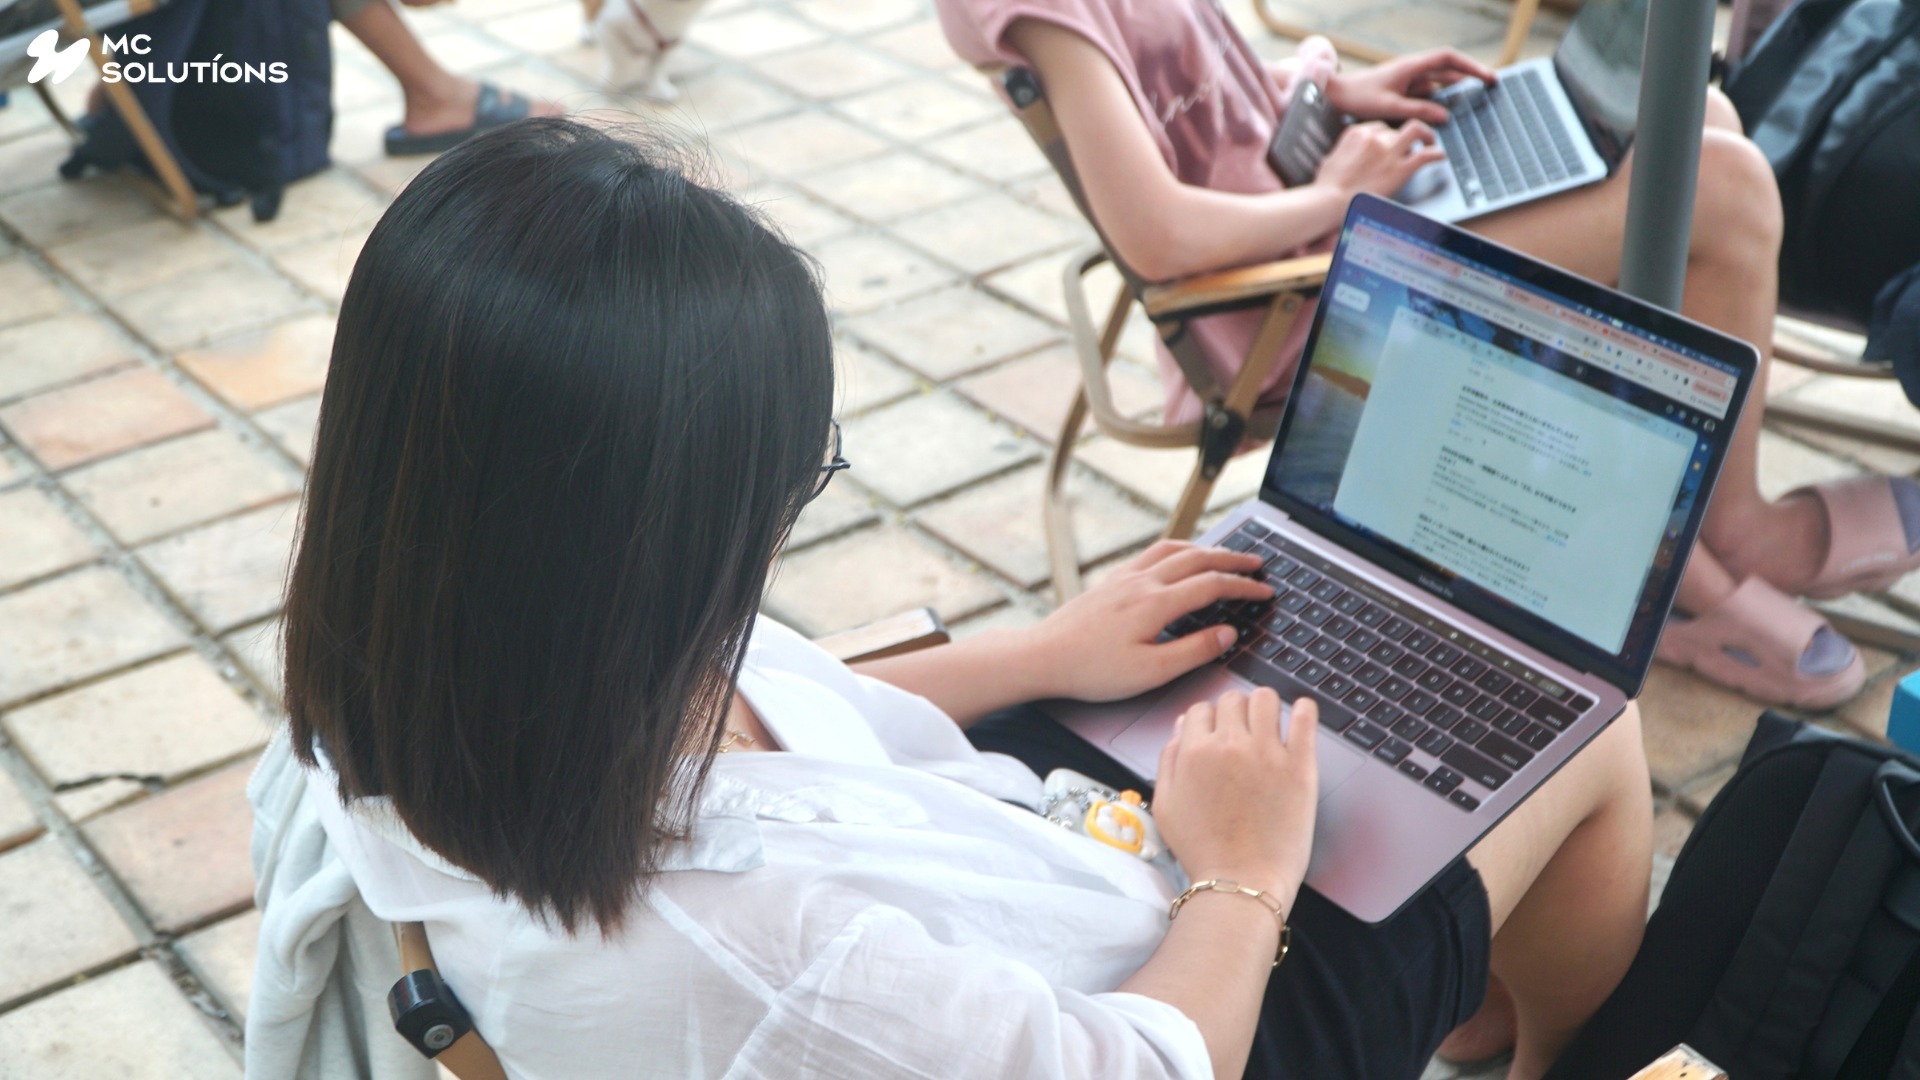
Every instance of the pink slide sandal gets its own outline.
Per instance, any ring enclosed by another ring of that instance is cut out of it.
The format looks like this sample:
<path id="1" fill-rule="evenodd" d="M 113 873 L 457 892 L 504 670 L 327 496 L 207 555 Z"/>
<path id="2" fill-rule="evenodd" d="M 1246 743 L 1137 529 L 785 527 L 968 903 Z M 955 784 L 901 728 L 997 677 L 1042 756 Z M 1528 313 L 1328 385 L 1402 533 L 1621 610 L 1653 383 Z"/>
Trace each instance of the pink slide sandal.
<path id="1" fill-rule="evenodd" d="M 1718 606 L 1692 617 L 1674 613 L 1659 643 L 1658 656 L 1762 702 L 1807 709 L 1829 709 L 1855 696 L 1864 682 L 1864 664 L 1856 648 L 1818 615 L 1756 576 L 1748 578 Z"/>
<path id="2" fill-rule="evenodd" d="M 1915 551 L 1909 539 L 1909 532 L 1920 533 L 1920 486 L 1910 479 L 1866 476 L 1795 489 L 1788 497 L 1805 493 L 1819 498 L 1827 514 L 1830 540 L 1826 560 L 1813 581 L 1803 591 L 1803 595 L 1817 599 L 1830 599 L 1857 592 L 1882 591 L 1914 569 L 1920 569 L 1920 551 Z M 1905 519 L 1914 518 L 1914 527 L 1910 529 Z"/>

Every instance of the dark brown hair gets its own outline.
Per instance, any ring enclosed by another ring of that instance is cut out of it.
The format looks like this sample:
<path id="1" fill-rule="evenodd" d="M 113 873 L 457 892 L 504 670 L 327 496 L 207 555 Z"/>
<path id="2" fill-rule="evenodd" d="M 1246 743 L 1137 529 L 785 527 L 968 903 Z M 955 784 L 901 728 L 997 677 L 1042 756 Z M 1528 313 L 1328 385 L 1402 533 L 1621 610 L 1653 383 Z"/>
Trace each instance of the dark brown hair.
<path id="1" fill-rule="evenodd" d="M 391 205 L 369 237 L 344 295 L 320 417 L 306 512 L 287 605 L 286 692 L 295 754 L 311 765 L 323 751 L 346 798 L 386 795 L 419 841 L 537 914 L 612 931 L 687 821 L 692 799 L 717 747 L 724 710 L 773 556 L 812 489 L 826 448 L 833 391 L 830 330 L 812 264 L 731 198 L 694 182 L 662 150 L 565 120 L 528 120 L 471 141 L 428 166 Z"/>

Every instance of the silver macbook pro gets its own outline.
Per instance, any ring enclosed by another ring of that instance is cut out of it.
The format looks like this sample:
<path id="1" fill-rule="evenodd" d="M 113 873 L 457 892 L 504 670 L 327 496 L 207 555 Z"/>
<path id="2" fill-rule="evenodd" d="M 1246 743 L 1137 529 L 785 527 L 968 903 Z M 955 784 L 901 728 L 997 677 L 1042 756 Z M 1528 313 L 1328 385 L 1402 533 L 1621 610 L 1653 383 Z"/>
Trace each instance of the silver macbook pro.
<path id="1" fill-rule="evenodd" d="M 1473 218 L 1603 179 L 1621 164 L 1635 129 L 1648 0 L 1587 0 L 1553 55 L 1500 69 L 1498 82 L 1490 86 L 1477 79 L 1463 80 L 1437 92 L 1433 99 L 1449 109 L 1452 121 L 1436 128 L 1447 158 L 1422 170 L 1398 195 L 1399 201 L 1439 220 L 1451 222 Z"/>
<path id="2" fill-rule="evenodd" d="M 1193 703 L 1261 684 L 1321 703 L 1320 800 L 1308 885 L 1369 923 L 1389 918 L 1595 736 L 1638 694 L 1759 359 L 1749 345 L 1378 198 L 1361 197 L 1350 208 L 1258 498 L 1232 510 L 1199 541 L 1262 554 L 1273 601 L 1219 605 L 1169 626 L 1170 636 L 1222 621 L 1241 628 L 1240 643 L 1222 659 L 1161 689 L 1118 704 L 1047 703 L 1050 714 L 1148 780 L 1176 717 Z"/>

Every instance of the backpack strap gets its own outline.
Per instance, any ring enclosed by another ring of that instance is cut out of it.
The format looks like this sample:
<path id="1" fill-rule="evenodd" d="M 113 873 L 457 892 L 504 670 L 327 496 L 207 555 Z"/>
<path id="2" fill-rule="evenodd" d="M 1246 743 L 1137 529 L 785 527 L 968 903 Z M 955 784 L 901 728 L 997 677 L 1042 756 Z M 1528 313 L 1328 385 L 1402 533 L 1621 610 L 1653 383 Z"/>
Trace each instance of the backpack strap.
<path id="1" fill-rule="evenodd" d="M 1893 866 L 1906 855 L 1892 843 L 1869 794 L 1881 761 L 1838 748 L 1830 753 L 1771 882 L 1690 1041 L 1738 1075 L 1749 1071 L 1762 1075 L 1797 1075 L 1803 1051 L 1868 919 L 1876 909 Z"/>

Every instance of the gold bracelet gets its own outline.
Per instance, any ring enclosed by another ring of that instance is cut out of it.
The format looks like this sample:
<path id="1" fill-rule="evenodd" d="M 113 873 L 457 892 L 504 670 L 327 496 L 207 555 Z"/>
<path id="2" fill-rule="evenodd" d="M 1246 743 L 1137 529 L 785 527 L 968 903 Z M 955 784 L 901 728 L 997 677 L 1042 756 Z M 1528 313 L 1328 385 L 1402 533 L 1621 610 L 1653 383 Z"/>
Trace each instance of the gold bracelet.
<path id="1" fill-rule="evenodd" d="M 1193 883 L 1189 888 L 1172 901 L 1169 911 L 1169 921 L 1173 920 L 1186 902 L 1199 893 L 1207 891 L 1243 895 L 1253 898 L 1268 908 L 1280 924 L 1279 940 L 1273 965 L 1276 969 L 1289 951 L 1291 939 L 1291 929 L 1285 920 L 1285 913 L 1280 902 L 1269 893 L 1242 885 L 1235 881 L 1224 879 L 1210 879 Z"/>

